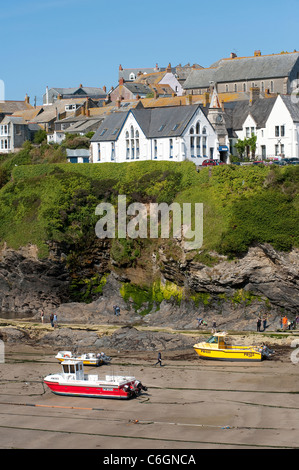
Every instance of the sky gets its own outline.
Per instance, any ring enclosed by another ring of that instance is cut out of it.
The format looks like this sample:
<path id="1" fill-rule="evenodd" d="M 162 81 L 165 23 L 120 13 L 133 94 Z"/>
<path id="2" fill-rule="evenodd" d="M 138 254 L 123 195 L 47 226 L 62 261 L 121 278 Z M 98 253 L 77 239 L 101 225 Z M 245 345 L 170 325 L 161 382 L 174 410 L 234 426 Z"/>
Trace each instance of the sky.
<path id="1" fill-rule="evenodd" d="M 262 54 L 268 54 L 299 50 L 298 26 L 299 0 L 257 0 L 246 2 L 231 0 L 215 0 L 211 2 L 199 0 L 153 0 L 146 2 L 135 0 L 114 0 L 110 2 L 99 0 L 15 0 L 11 2 L 1 2 L 0 15 L 1 47 L 0 78 L 5 84 L 5 100 L 24 100 L 27 92 L 31 103 L 41 104 L 46 87 L 76 87 L 80 85 L 101 88 L 105 85 L 108 89 L 117 85 L 119 64 L 124 68 L 155 67 L 156 63 L 162 67 L 197 63 L 206 68 L 222 57 L 229 57 L 232 52 L 240 56 L 252 56 L 255 50 L 261 50 Z"/>

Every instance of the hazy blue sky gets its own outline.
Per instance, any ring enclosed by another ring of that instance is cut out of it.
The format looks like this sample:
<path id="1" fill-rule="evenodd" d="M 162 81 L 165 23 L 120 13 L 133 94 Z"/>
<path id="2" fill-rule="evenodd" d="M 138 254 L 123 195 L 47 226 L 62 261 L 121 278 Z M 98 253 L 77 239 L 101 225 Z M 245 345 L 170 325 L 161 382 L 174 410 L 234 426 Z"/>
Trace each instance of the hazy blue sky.
<path id="1" fill-rule="evenodd" d="M 81 82 L 84 86 L 109 87 L 117 85 L 119 63 L 125 68 L 162 66 L 195 63 L 206 67 L 222 57 L 228 57 L 232 51 L 239 56 L 253 55 L 254 50 L 259 49 L 265 54 L 299 50 L 298 28 L 299 0 L 252 0 L 245 3 L 237 0 L 215 0 L 211 2 L 198 0 L 154 0 L 146 2 L 134 0 L 127 1 L 75 0 L 14 0 L 10 2 L 1 2 L 0 16 L 1 46 L 0 79 L 5 81 L 5 99 L 10 100 L 23 100 L 27 92 L 33 104 L 35 95 L 39 105 L 46 87 L 77 87 Z"/>

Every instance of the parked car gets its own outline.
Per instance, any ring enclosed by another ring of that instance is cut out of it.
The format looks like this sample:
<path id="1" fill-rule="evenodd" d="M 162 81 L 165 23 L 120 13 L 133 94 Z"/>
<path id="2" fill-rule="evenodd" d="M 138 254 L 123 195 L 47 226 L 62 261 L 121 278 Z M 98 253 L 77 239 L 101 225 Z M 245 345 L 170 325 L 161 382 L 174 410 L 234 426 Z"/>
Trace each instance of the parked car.
<path id="1" fill-rule="evenodd" d="M 295 157 L 291 158 L 286 158 L 282 159 L 277 163 L 280 165 L 296 164 L 299 163 L 299 159 Z"/>
<path id="2" fill-rule="evenodd" d="M 215 166 L 217 165 L 217 161 L 212 159 L 206 159 L 208 160 L 204 160 L 202 163 L 202 166 Z"/>

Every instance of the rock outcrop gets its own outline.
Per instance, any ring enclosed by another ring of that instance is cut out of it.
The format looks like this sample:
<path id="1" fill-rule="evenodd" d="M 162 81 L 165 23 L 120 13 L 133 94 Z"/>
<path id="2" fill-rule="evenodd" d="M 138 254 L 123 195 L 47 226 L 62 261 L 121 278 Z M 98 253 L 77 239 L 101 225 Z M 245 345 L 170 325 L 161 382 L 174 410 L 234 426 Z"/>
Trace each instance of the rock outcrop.
<path id="1" fill-rule="evenodd" d="M 130 325 L 142 323 L 147 325 L 189 329 L 196 329 L 198 317 L 209 318 L 209 328 L 214 319 L 219 327 L 229 329 L 233 328 L 255 330 L 257 315 L 267 315 L 269 323 L 278 326 L 280 315 L 285 313 L 292 318 L 298 313 L 299 297 L 299 250 L 296 249 L 289 253 L 276 252 L 270 245 L 260 245 L 251 248 L 243 258 L 230 260 L 220 257 L 218 262 L 211 267 L 187 257 L 174 260 L 160 253 L 158 266 L 156 258 L 151 256 L 145 269 L 160 274 L 161 283 L 168 281 L 180 286 L 184 293 L 179 301 L 175 297 L 145 306 L 147 315 L 140 315 L 142 309 L 137 309 L 133 299 L 128 297 L 125 301 L 121 291 L 122 283 L 136 283 L 138 276 L 142 279 L 142 268 L 135 269 L 114 269 L 113 264 L 109 265 L 110 273 L 105 284 L 95 300 L 90 303 L 70 302 L 69 289 L 70 277 L 63 259 L 51 258 L 44 260 L 39 260 L 33 248 L 16 251 L 3 248 L 0 260 L 0 315 L 6 312 L 20 316 L 39 317 L 39 309 L 44 308 L 47 315 L 55 311 L 58 315 L 58 322 Z M 118 318 L 114 315 L 113 308 L 116 304 L 120 306 L 121 314 Z M 105 272 L 108 267 L 107 252 L 105 252 Z M 103 266 L 99 265 L 99 275 L 103 274 Z"/>

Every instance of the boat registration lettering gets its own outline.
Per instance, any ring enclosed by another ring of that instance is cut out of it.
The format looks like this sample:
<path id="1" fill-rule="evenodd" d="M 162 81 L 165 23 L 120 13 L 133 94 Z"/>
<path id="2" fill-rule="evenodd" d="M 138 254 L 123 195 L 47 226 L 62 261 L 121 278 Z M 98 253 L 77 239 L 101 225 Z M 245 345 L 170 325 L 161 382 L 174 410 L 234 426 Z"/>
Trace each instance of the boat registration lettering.
<path id="1" fill-rule="evenodd" d="M 244 356 L 249 357 L 253 357 L 254 355 L 254 353 L 252 352 L 246 352 L 245 351 Z"/>
<path id="2" fill-rule="evenodd" d="M 105 391 L 112 391 L 115 389 L 112 387 L 102 387 L 102 390 Z"/>

